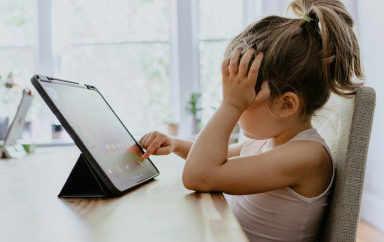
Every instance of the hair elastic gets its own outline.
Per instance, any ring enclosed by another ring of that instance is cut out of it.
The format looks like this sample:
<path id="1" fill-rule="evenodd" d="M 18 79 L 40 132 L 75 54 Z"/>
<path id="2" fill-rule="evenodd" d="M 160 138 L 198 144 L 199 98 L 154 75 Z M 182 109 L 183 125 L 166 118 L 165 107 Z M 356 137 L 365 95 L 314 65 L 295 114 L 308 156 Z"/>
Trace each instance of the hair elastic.
<path id="1" fill-rule="evenodd" d="M 314 21 L 315 22 L 317 21 L 305 15 L 304 14 L 301 18 L 306 21 L 309 22 Z"/>

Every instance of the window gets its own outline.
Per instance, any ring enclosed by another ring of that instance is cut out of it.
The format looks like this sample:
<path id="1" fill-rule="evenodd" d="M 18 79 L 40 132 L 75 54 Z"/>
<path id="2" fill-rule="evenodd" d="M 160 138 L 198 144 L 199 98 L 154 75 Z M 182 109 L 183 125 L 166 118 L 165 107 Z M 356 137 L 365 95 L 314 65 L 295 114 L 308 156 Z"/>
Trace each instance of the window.
<path id="1" fill-rule="evenodd" d="M 34 17 L 35 11 L 35 6 L 34 1 L 26 0 L 2 0 L 0 3 L 0 30 L 1 34 L 0 43 L 0 71 L 4 78 L 9 72 L 13 72 L 18 78 L 18 82 L 27 83 L 31 76 L 30 73 L 33 73 L 35 60 L 35 53 L 34 51 L 36 35 L 36 22 Z"/>
<path id="2" fill-rule="evenodd" d="M 245 0 L 241 1 L 221 0 L 212 0 L 208 1 L 199 1 L 199 31 L 200 69 L 200 81 L 202 93 L 202 122 L 205 124 L 212 115 L 214 111 L 221 103 L 221 64 L 223 60 L 223 56 L 230 39 L 234 38 L 237 35 L 249 24 L 261 17 L 262 9 L 262 0 Z"/>
<path id="3" fill-rule="evenodd" d="M 200 84 L 202 92 L 202 97 L 201 104 L 203 109 L 202 114 L 202 122 L 205 124 L 212 115 L 214 111 L 221 103 L 221 64 L 223 60 L 224 52 L 228 44 L 229 40 L 239 33 L 243 27 L 243 5 L 241 1 L 221 0 L 212 0 L 208 1 L 199 1 L 199 37 L 200 65 Z"/>
<path id="4" fill-rule="evenodd" d="M 16 111 L 18 101 L 14 97 L 20 95 L 22 87 L 30 86 L 29 81 L 35 68 L 35 56 L 36 22 L 34 17 L 35 5 L 34 1 L 26 0 L 2 0 L 0 3 L 0 30 L 1 34 L 0 41 L 0 70 L 1 76 L 0 103 L 2 106 L 0 109 L 0 116 L 13 116 Z M 14 81 L 20 86 L 10 89 L 5 89 L 3 85 L 12 71 L 15 78 Z"/>
<path id="5" fill-rule="evenodd" d="M 155 129 L 170 117 L 170 92 L 171 88 L 169 75 L 170 59 L 170 40 L 169 1 L 157 0 L 140 0 L 132 1 L 118 0 L 114 1 L 100 0 L 91 3 L 85 0 L 65 0 L 61 1 L 53 1 L 52 13 L 53 43 L 53 53 L 55 61 L 55 75 L 67 79 L 95 85 L 105 97 L 128 129 L 133 130 L 138 133 L 143 133 Z"/>

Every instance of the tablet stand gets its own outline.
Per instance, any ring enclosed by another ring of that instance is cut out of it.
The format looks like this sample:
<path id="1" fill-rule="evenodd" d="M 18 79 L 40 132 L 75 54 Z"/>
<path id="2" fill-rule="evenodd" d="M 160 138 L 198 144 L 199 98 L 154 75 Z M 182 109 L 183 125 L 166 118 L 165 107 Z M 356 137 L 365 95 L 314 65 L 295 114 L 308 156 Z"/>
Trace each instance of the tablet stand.
<path id="1" fill-rule="evenodd" d="M 24 149 L 22 145 L 17 143 L 17 141 L 20 137 L 22 133 L 25 123 L 25 118 L 30 108 L 32 103 L 33 97 L 29 89 L 24 89 L 22 98 L 19 105 L 15 116 L 8 130 L 7 134 L 5 138 L 3 147 L 0 150 L 0 158 L 20 158 L 28 154 Z"/>
<path id="2" fill-rule="evenodd" d="M 61 191 L 58 197 L 63 198 L 80 198 L 87 197 L 91 198 L 102 197 L 107 197 L 112 196 L 102 181 L 89 165 L 87 164 L 85 156 L 81 154 L 78 159 L 68 178 Z"/>
<path id="3" fill-rule="evenodd" d="M 13 145 L 10 145 L 4 146 L 0 148 L 0 158 L 21 158 L 27 155 L 27 153 L 24 148 L 21 144 L 17 144 Z"/>

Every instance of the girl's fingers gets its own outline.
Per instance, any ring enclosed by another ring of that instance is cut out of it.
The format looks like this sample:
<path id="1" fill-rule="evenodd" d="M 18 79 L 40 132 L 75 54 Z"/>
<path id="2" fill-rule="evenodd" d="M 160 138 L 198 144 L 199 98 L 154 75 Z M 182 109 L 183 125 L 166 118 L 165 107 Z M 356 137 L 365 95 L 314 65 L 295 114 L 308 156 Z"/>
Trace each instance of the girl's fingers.
<path id="1" fill-rule="evenodd" d="M 149 147 L 157 138 L 158 140 L 158 133 L 154 131 L 155 132 L 151 132 L 150 138 L 148 139 L 146 143 L 146 147 Z"/>
<path id="2" fill-rule="evenodd" d="M 144 135 L 139 141 L 140 146 L 144 147 L 144 145 L 149 136 L 150 133 L 148 133 Z"/>
<path id="3" fill-rule="evenodd" d="M 264 81 L 261 86 L 261 88 L 256 97 L 255 98 L 255 102 L 257 102 L 259 100 L 266 100 L 270 95 L 270 90 L 268 84 L 268 82 L 266 81 Z"/>
<path id="4" fill-rule="evenodd" d="M 231 58 L 228 69 L 229 69 L 229 72 L 231 76 L 233 76 L 237 75 L 238 71 L 238 61 L 240 57 L 241 51 L 242 51 L 240 47 L 236 52 L 235 50 L 235 52 Z"/>
<path id="5" fill-rule="evenodd" d="M 142 143 L 142 147 L 146 149 L 147 149 L 149 145 L 150 145 L 152 141 L 156 136 L 154 133 L 155 132 L 150 132 L 150 134 L 149 132 L 143 140 Z"/>
<path id="6" fill-rule="evenodd" d="M 251 58 L 255 52 L 255 50 L 254 48 L 250 48 L 243 56 L 241 59 L 239 67 L 238 76 L 243 77 L 245 77 L 247 75 L 248 71 L 249 63 L 251 59 Z"/>
<path id="7" fill-rule="evenodd" d="M 263 53 L 261 52 L 260 52 L 256 55 L 255 59 L 252 64 L 248 73 L 248 79 L 255 83 L 256 84 L 258 73 L 263 57 Z"/>
<path id="8" fill-rule="evenodd" d="M 221 69 L 223 78 L 224 77 L 230 76 L 228 75 L 230 74 L 229 71 L 228 66 L 230 62 L 230 61 L 231 60 L 227 59 L 223 61 L 222 64 Z"/>
<path id="9" fill-rule="evenodd" d="M 155 137 L 157 138 L 154 138 L 152 142 L 150 144 L 146 150 L 146 151 L 142 156 L 142 158 L 146 159 L 147 158 L 152 154 L 159 148 L 160 148 L 160 147 L 162 143 L 160 138 L 159 137 Z"/>
<path id="10" fill-rule="evenodd" d="M 147 135 L 148 134 L 145 134 L 140 138 L 139 143 L 140 144 L 142 144 L 142 142 Z"/>
<path id="11" fill-rule="evenodd" d="M 167 155 L 171 153 L 172 152 L 172 148 L 169 146 L 164 146 L 166 147 L 161 147 L 156 150 L 154 154 L 157 155 Z"/>

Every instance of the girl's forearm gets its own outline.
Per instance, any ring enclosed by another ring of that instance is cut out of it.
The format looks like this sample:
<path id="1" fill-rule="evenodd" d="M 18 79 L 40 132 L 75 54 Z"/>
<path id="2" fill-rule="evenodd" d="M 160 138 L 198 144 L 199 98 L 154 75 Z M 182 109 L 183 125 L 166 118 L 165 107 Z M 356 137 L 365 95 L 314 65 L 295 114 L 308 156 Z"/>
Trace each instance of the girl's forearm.
<path id="1" fill-rule="evenodd" d="M 174 137 L 175 147 L 172 152 L 184 159 L 186 159 L 188 155 L 193 144 L 193 142 L 194 141 L 175 138 Z M 228 157 L 239 156 L 241 148 L 238 146 L 241 145 L 240 147 L 243 147 L 241 146 L 245 144 L 243 143 L 238 143 L 227 147 L 229 148 L 228 149 Z M 232 146 L 232 150 L 231 152 L 231 148 Z"/>
<path id="2" fill-rule="evenodd" d="M 193 144 L 193 141 L 189 140 L 180 139 L 178 138 L 174 138 L 174 146 L 173 153 L 174 153 L 180 157 L 184 159 L 186 159 L 188 155 Z"/>
<path id="3" fill-rule="evenodd" d="M 240 110 L 228 104 L 223 103 L 216 112 L 201 132 L 192 146 L 186 164 L 186 169 L 196 169 L 207 168 L 210 166 L 218 166 L 222 164 L 227 160 L 228 154 L 228 142 L 233 129 L 238 121 L 242 113 Z"/>

